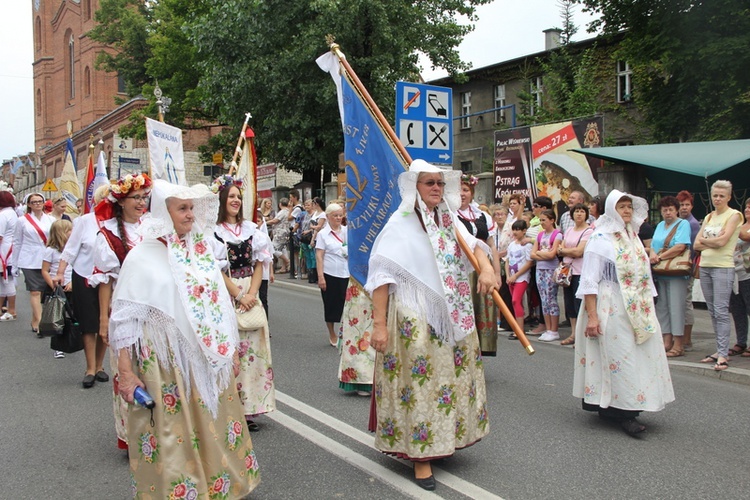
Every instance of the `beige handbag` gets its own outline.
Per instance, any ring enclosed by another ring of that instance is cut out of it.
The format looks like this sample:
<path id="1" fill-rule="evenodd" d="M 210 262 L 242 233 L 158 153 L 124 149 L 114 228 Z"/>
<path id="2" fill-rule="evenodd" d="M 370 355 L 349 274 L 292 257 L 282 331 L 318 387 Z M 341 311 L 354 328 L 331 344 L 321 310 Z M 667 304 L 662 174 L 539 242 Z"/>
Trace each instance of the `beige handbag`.
<path id="1" fill-rule="evenodd" d="M 660 261 L 652 266 L 652 274 L 659 276 L 688 276 L 692 273 L 691 249 L 689 245 L 686 245 L 684 250 L 681 254 L 671 258 Z M 662 251 L 668 249 L 670 243 L 677 229 L 677 227 L 682 221 L 675 224 L 665 240 Z"/>
<path id="2" fill-rule="evenodd" d="M 267 327 L 267 319 L 266 314 L 260 299 L 258 299 L 250 310 L 243 312 L 236 310 L 237 321 L 239 330 L 253 330 Z M 251 281 L 251 277 L 244 277 L 246 278 L 234 279 L 235 283 L 242 288 L 243 291 L 247 291 L 250 289 Z"/>

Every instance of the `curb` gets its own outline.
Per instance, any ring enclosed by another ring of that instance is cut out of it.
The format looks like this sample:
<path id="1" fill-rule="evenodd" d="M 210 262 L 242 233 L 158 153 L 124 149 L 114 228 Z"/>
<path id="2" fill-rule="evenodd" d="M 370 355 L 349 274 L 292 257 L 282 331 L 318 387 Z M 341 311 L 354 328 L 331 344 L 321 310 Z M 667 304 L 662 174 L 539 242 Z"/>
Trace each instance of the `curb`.
<path id="1" fill-rule="evenodd" d="M 735 383 L 746 385 L 750 385 L 750 370 L 731 367 L 722 371 L 715 371 L 712 367 L 690 362 L 678 361 L 669 361 L 669 367 L 701 375 L 720 379 Z"/>
<path id="2" fill-rule="evenodd" d="M 698 363 L 674 360 L 668 361 L 670 369 L 674 369 L 704 376 L 711 377 L 730 382 L 745 385 L 750 385 L 750 370 L 731 367 L 722 371 L 716 371 L 710 366 Z M 303 284 L 294 283 L 287 280 L 276 280 L 273 285 L 278 285 L 282 287 L 303 291 L 314 294 L 318 293 L 318 288 Z M 556 343 L 546 343 L 544 344 L 567 348 Z"/>

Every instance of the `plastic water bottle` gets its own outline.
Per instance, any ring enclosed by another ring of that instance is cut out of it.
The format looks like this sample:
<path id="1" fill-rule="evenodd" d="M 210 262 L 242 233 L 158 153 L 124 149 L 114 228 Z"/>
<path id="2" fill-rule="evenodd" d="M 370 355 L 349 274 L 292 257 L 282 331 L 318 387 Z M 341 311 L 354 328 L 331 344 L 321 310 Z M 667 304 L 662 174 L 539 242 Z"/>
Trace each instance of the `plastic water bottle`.
<path id="1" fill-rule="evenodd" d="M 152 409 L 155 407 L 155 403 L 153 399 L 146 390 L 139 386 L 134 390 L 134 400 L 140 405 L 148 409 Z"/>

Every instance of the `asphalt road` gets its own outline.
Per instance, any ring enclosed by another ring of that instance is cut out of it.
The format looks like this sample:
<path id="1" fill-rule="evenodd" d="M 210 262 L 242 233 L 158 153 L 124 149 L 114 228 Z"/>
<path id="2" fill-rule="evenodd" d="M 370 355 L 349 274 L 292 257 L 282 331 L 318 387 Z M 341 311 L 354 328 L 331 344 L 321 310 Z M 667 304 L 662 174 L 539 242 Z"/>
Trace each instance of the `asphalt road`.
<path id="1" fill-rule="evenodd" d="M 517 342 L 501 341 L 499 357 L 485 359 L 491 432 L 482 442 L 434 465 L 439 486 L 435 497 L 413 486 L 411 466 L 376 452 L 366 428 L 370 400 L 339 391 L 336 376 L 338 358 L 336 350 L 328 345 L 319 294 L 314 291 L 273 286 L 270 293 L 272 345 L 278 402 L 278 411 L 258 419 L 261 430 L 252 436 L 261 467 L 262 482 L 250 498 L 264 499 L 489 498 L 523 499 L 634 498 L 748 498 L 750 459 L 750 386 L 681 371 L 672 370 L 677 400 L 660 413 L 643 415 L 641 420 L 649 427 L 642 439 L 631 439 L 620 430 L 583 411 L 571 395 L 573 350 L 559 346 L 536 343 L 537 354 L 528 357 Z M 116 449 L 109 382 L 84 391 L 80 385 L 85 363 L 81 352 L 60 360 L 53 359 L 47 340 L 36 339 L 27 326 L 28 306 L 25 292 L 20 292 L 19 321 L 0 324 L 0 423 L 0 499 L 129 499 L 129 474 L 125 454 Z"/>

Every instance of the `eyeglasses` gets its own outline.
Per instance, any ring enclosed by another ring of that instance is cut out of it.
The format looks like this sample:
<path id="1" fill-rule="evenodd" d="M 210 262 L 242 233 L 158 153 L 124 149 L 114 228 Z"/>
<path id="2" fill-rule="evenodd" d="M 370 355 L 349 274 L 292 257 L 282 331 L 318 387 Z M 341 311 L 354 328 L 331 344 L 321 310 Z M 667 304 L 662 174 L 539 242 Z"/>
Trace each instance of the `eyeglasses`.
<path id="1" fill-rule="evenodd" d="M 28 204 L 32 205 L 43 204 L 44 202 L 45 201 L 37 200 L 35 201 L 29 201 Z"/>
<path id="2" fill-rule="evenodd" d="M 542 206 L 536 203 L 535 203 L 531 206 L 534 208 L 542 208 Z"/>
<path id="3" fill-rule="evenodd" d="M 433 186 L 437 185 L 442 188 L 446 185 L 446 182 L 442 181 L 434 180 L 429 180 L 427 181 L 417 181 L 421 184 L 423 184 L 429 187 L 433 187 Z"/>
<path id="4" fill-rule="evenodd" d="M 145 202 L 147 203 L 150 199 L 150 195 L 136 195 L 134 196 L 127 196 L 126 198 L 135 200 L 136 203 Z"/>

